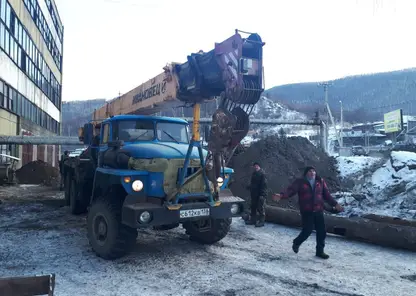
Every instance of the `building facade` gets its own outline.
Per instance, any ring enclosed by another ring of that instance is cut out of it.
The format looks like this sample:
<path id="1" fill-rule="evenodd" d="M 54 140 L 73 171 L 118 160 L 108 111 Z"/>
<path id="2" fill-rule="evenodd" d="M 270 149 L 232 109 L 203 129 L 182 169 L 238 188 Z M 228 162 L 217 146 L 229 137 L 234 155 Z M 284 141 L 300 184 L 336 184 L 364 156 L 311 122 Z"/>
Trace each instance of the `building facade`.
<path id="1" fill-rule="evenodd" d="M 60 134 L 62 117 L 61 113 L 63 38 L 63 26 L 54 0 L 0 0 L 0 135 L 26 135 L 51 136 Z M 59 146 L 31 145 L 20 146 L 12 145 L 0 145 L 0 154 L 6 154 L 18 157 L 22 160 L 19 166 L 38 159 L 48 162 L 54 166 L 58 166 Z M 0 162 L 6 160 L 0 157 Z"/>

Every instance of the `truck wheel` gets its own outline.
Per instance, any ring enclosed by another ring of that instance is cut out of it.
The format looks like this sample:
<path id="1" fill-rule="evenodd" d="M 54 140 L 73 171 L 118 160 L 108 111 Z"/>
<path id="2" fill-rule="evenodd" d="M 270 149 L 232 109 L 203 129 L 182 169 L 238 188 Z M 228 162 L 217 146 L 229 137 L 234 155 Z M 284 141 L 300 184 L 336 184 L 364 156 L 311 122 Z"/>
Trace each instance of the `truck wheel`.
<path id="1" fill-rule="evenodd" d="M 99 199 L 93 203 L 88 213 L 87 220 L 87 227 L 89 243 L 92 247 L 94 252 L 100 257 L 109 260 L 120 258 L 129 252 L 136 242 L 137 230 L 133 228 L 126 226 L 121 223 L 121 212 L 120 208 L 116 206 L 106 199 Z"/>
<path id="2" fill-rule="evenodd" d="M 64 192 L 65 201 L 65 205 L 68 206 L 70 205 L 70 195 L 71 177 L 69 173 L 65 175 L 64 183 L 64 187 L 65 193 Z"/>
<path id="3" fill-rule="evenodd" d="M 72 214 L 77 215 L 85 213 L 87 211 L 87 207 L 83 201 L 78 199 L 78 189 L 76 186 L 76 181 L 73 179 L 71 179 L 70 186 L 70 210 Z"/>
<path id="4" fill-rule="evenodd" d="M 195 221 L 186 222 L 182 225 L 186 230 L 186 234 L 189 235 L 191 240 L 199 243 L 206 244 L 212 244 L 217 242 L 224 238 L 229 232 L 232 220 L 230 217 L 226 219 L 214 219 Z"/>

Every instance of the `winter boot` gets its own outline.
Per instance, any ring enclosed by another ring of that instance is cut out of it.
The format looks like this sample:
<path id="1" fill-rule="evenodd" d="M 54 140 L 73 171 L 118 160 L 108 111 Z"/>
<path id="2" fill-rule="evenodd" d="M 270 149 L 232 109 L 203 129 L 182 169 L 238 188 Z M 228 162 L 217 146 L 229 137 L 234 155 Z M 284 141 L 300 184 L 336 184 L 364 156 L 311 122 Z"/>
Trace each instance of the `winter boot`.
<path id="1" fill-rule="evenodd" d="M 294 242 L 292 245 L 292 250 L 296 253 L 298 253 L 299 249 L 299 245 L 296 245 Z"/>
<path id="2" fill-rule="evenodd" d="M 256 223 L 256 218 L 250 217 L 250 219 L 246 220 L 245 223 L 247 225 L 255 225 Z"/>
<path id="3" fill-rule="evenodd" d="M 317 257 L 324 259 L 328 259 L 329 258 L 329 254 L 328 256 L 324 251 L 317 251 L 316 254 Z"/>
<path id="4" fill-rule="evenodd" d="M 263 227 L 265 225 L 264 221 L 260 220 L 256 222 L 255 227 Z"/>

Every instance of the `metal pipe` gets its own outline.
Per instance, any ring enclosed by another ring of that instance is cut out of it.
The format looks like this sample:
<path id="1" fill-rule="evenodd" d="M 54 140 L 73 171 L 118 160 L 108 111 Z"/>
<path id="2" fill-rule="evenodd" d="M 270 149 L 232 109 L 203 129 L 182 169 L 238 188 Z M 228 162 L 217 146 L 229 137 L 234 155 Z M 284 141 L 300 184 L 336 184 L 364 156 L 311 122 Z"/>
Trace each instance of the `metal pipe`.
<path id="1" fill-rule="evenodd" d="M 83 145 L 83 143 L 79 141 L 78 137 L 52 136 L 8 136 L 0 135 L 0 144 L 7 144 L 30 145 Z M 316 121 L 311 120 L 307 121 L 283 121 L 271 119 L 252 119 L 250 121 L 252 125 L 258 124 L 261 125 L 298 125 L 321 126 L 323 123 L 320 121 Z M 198 123 L 211 123 L 213 119 L 209 118 L 200 118 Z M 194 119 L 192 118 L 183 118 L 190 123 L 193 123 Z M 199 125 L 198 128 L 199 131 Z"/>
<path id="2" fill-rule="evenodd" d="M 51 136 L 50 137 L 46 136 L 6 136 L 0 135 L 0 144 L 7 144 L 30 145 L 84 145 L 79 139 L 78 137 Z"/>
<path id="3" fill-rule="evenodd" d="M 249 124 L 256 125 L 254 124 L 265 125 L 301 125 L 320 126 L 322 122 L 312 120 L 300 121 L 294 121 L 296 120 L 289 121 L 285 121 L 270 119 L 251 119 Z M 200 118 L 198 123 L 210 123 L 212 122 L 212 118 Z M 193 121 L 193 118 L 182 118 L 184 119 L 190 123 L 194 122 Z"/>

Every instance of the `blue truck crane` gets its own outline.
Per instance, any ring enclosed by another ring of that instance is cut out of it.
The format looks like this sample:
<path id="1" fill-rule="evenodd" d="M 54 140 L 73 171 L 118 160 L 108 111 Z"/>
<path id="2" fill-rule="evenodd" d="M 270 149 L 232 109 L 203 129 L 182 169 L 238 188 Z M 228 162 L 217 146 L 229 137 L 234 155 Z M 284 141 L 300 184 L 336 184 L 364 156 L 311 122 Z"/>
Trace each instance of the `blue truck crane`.
<path id="1" fill-rule="evenodd" d="M 213 244 L 224 238 L 229 231 L 233 217 L 240 217 L 244 210 L 244 200 L 231 194 L 226 184 L 234 170 L 225 167 L 236 147 L 247 134 L 249 126 L 249 116 L 264 89 L 263 80 L 262 49 L 264 45 L 259 35 L 236 30 L 235 34 L 221 43 L 216 43 L 214 50 L 188 55 L 186 63 L 170 63 L 165 66 L 162 73 L 123 95 L 113 100 L 94 112 L 92 120 L 79 129 L 79 138 L 88 148 L 78 157 L 67 159 L 64 164 L 65 198 L 73 214 L 87 213 L 87 230 L 89 243 L 96 254 L 105 259 L 116 259 L 128 253 L 135 244 L 138 229 L 151 227 L 162 230 L 168 230 L 182 225 L 191 239 L 204 244 Z M 202 147 L 199 125 L 201 104 L 214 99 L 219 100 L 219 106 L 213 115 L 207 150 Z M 183 105 L 193 107 L 193 120 L 191 136 L 189 138 L 189 124 L 184 119 L 154 116 L 157 112 Z M 240 33 L 249 34 L 243 39 Z"/>

